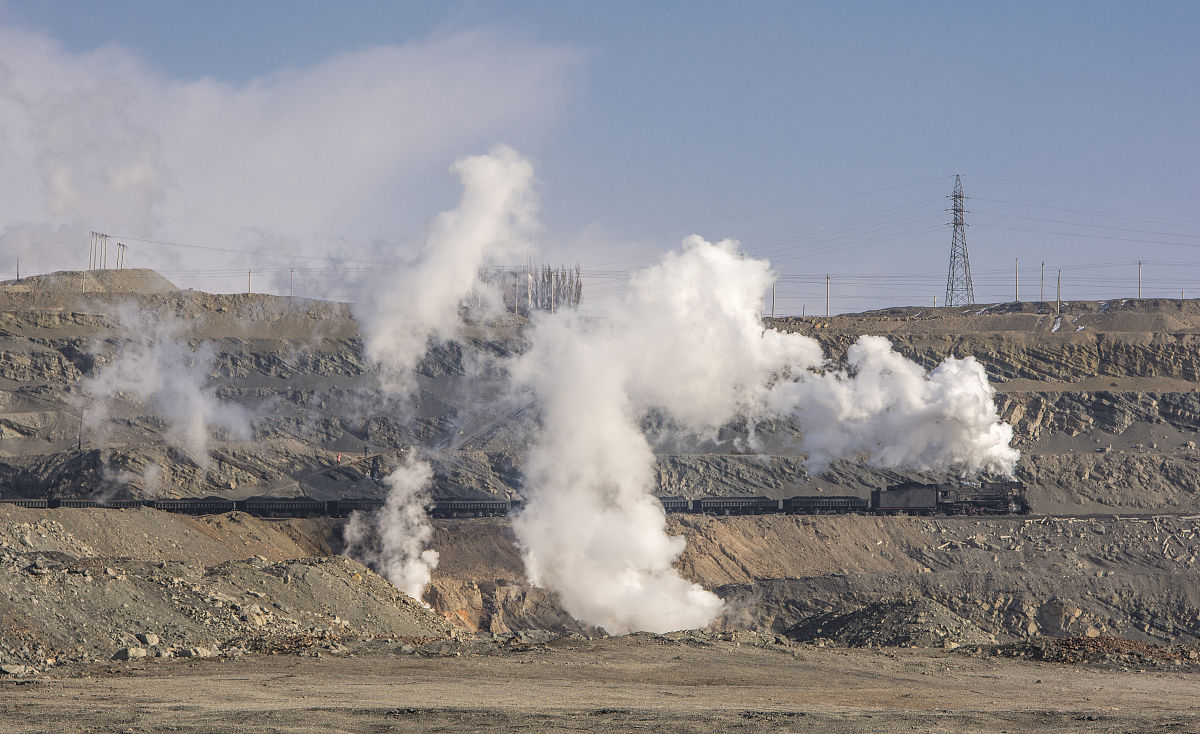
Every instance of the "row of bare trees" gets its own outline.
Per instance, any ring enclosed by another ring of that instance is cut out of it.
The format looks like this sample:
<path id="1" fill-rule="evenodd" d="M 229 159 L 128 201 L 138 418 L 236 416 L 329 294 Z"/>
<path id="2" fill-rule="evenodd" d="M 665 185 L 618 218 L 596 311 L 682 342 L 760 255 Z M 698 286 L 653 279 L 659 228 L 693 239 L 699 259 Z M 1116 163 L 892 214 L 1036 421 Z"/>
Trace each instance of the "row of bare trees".
<path id="1" fill-rule="evenodd" d="M 577 309 L 582 298 L 582 280 L 579 266 L 554 268 L 546 264 L 536 265 L 532 264 L 516 268 L 488 268 L 480 273 L 480 280 L 498 286 L 503 294 L 506 310 L 528 316 L 535 311 L 546 311 L 553 312 L 565 309 Z"/>

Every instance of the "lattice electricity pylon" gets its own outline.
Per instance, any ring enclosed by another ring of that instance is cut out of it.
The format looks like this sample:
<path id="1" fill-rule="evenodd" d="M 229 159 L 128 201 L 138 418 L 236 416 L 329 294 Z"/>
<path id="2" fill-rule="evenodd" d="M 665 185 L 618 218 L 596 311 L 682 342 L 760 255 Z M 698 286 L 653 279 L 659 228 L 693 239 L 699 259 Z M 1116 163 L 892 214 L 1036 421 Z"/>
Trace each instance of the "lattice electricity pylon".
<path id="1" fill-rule="evenodd" d="M 965 235 L 964 206 L 964 197 L 960 176 L 956 175 L 954 191 L 952 195 L 953 229 L 951 252 L 945 300 L 945 306 L 971 305 L 975 302 Z"/>

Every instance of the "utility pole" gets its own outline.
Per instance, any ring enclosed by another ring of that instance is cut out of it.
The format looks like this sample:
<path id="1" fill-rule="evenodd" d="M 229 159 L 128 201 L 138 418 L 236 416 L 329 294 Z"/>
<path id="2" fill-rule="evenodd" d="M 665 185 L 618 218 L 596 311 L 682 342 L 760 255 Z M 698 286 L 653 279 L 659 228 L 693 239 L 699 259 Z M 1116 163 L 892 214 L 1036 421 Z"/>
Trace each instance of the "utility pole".
<path id="1" fill-rule="evenodd" d="M 89 234 L 90 242 L 89 263 L 88 270 L 107 269 L 107 246 L 109 235 L 92 231 Z M 118 244 L 118 264 L 123 263 L 123 258 L 120 253 L 124 245 Z"/>
<path id="2" fill-rule="evenodd" d="M 250 294 L 252 292 L 251 287 L 251 270 L 248 270 L 247 279 L 247 294 Z"/>
<path id="3" fill-rule="evenodd" d="M 1018 285 L 1018 270 L 1019 258 L 1014 258 L 1014 302 L 1019 304 Z"/>
<path id="4" fill-rule="evenodd" d="M 293 293 L 294 268 L 289 268 L 289 297 L 292 297 Z"/>
<path id="5" fill-rule="evenodd" d="M 964 204 L 964 197 L 960 176 L 956 174 L 954 190 L 952 194 L 953 230 L 950 262 L 949 266 L 945 302 L 945 306 L 971 305 L 975 303 L 965 235 Z"/>
<path id="6" fill-rule="evenodd" d="M 1140 260 L 1138 263 L 1138 299 L 1140 300 L 1142 297 L 1142 263 Z"/>
<path id="7" fill-rule="evenodd" d="M 828 318 L 830 315 L 830 277 L 827 273 L 826 278 L 826 317 Z"/>
<path id="8" fill-rule="evenodd" d="M 775 286 L 776 285 L 772 284 L 771 297 L 771 318 L 774 319 L 775 317 Z"/>
<path id="9" fill-rule="evenodd" d="M 1040 281 L 1039 302 L 1044 302 L 1044 266 L 1045 264 L 1043 260 L 1041 263 L 1041 277 Z"/>
<path id="10" fill-rule="evenodd" d="M 1057 280 L 1057 297 L 1056 312 L 1061 316 L 1061 267 L 1058 271 Z"/>

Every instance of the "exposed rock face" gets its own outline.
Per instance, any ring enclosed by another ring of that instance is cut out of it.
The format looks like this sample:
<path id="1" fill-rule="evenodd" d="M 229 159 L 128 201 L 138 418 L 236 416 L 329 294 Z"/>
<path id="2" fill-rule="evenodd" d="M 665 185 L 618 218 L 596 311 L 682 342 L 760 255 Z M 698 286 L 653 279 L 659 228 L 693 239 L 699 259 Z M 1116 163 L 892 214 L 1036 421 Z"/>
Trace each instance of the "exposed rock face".
<path id="1" fill-rule="evenodd" d="M 553 595 L 544 589 L 520 583 L 450 579 L 435 579 L 426 592 L 426 599 L 431 606 L 457 627 L 470 632 L 480 632 L 503 635 L 531 629 L 551 630 L 556 633 L 591 632 L 591 628 L 576 621 L 562 609 Z"/>
<path id="2" fill-rule="evenodd" d="M 939 647 L 952 650 L 965 644 L 981 645 L 995 642 L 995 638 L 937 603 L 919 597 L 910 599 L 876 601 L 855 609 L 827 613 L 813 616 L 789 628 L 785 633 L 789 638 L 798 641 L 810 641 L 831 640 L 844 645 L 856 647 L 872 646 Z"/>

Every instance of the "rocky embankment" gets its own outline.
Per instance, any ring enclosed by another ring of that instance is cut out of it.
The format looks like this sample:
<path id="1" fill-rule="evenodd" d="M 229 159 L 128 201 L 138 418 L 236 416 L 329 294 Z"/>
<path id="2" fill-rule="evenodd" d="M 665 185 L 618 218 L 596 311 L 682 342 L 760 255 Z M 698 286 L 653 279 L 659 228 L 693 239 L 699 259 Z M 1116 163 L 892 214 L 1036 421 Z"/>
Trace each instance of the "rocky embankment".
<path id="1" fill-rule="evenodd" d="M 324 541 L 329 528 L 312 522 L 268 523 L 240 513 L 194 519 L 150 510 L 28 510 L 0 505 L 0 667 L 9 674 L 28 675 L 67 665 L 155 657 L 239 656 L 248 652 L 338 653 L 347 643 L 370 637 L 419 641 L 452 639 L 456 630 L 449 622 L 407 597 L 368 568 L 346 557 L 329 555 Z"/>
<path id="2" fill-rule="evenodd" d="M 683 575 L 726 598 L 728 610 L 724 625 L 780 633 L 805 620 L 885 600 L 924 598 L 997 639 L 1114 635 L 1156 643 L 1194 642 L 1200 638 L 1200 588 L 1193 582 L 1200 567 L 1200 517 L 1001 518 L 759 517 L 680 517 L 671 519 L 671 531 L 687 537 L 687 548 L 678 565 Z M 581 631 L 542 590 L 528 588 L 508 524 L 501 520 L 437 522 L 433 545 L 443 552 L 428 599 L 440 613 L 469 630 L 500 631 L 530 626 L 566 631 Z"/>

